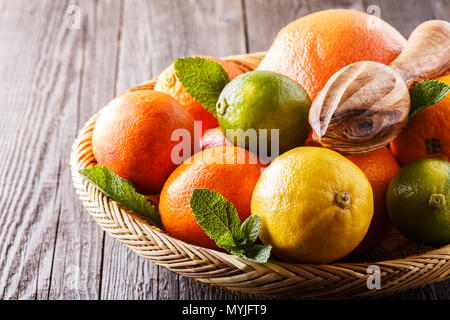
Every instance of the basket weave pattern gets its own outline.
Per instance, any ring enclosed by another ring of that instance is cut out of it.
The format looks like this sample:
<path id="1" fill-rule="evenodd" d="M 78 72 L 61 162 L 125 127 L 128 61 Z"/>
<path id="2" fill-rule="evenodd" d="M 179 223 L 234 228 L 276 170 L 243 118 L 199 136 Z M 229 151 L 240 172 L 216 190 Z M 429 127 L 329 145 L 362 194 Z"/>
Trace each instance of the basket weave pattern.
<path id="1" fill-rule="evenodd" d="M 76 192 L 89 213 L 106 232 L 129 247 L 140 256 L 183 276 L 241 294 L 281 298 L 325 298 L 329 299 L 372 296 L 380 296 L 450 278 L 450 245 L 437 249 L 433 248 L 417 254 L 416 246 L 406 257 L 391 260 L 376 259 L 371 262 L 341 262 L 324 265 L 296 264 L 287 263 L 274 259 L 265 264 L 254 263 L 229 254 L 185 243 L 170 236 L 162 230 L 144 221 L 115 201 L 110 199 L 80 175 L 77 170 L 96 164 L 91 146 L 92 132 L 100 111 L 87 122 L 74 143 L 70 161 L 73 182 Z M 234 63 L 244 71 L 254 70 L 264 55 L 264 52 L 245 55 L 233 56 L 224 59 Z M 366 282 L 370 275 L 366 268 L 371 265 L 377 265 L 381 271 L 381 289 L 368 290 Z M 129 90 L 153 89 L 156 78 Z M 396 250 L 405 252 L 403 247 L 396 246 Z"/>

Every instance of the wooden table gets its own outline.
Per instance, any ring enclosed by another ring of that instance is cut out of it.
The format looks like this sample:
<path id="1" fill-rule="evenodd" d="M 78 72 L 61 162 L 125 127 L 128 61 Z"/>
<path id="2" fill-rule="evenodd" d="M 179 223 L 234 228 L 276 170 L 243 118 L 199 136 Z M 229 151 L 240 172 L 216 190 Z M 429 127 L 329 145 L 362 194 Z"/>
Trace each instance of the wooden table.
<path id="1" fill-rule="evenodd" d="M 450 19 L 450 0 L 357 1 L 273 0 L 194 0 L 164 1 L 112 0 L 106 1 L 0 0 L 0 259 L 0 299 L 240 299 L 233 295 L 180 277 L 141 258 L 120 243 L 104 233 L 84 209 L 73 190 L 68 162 L 71 145 L 85 121 L 117 94 L 158 74 L 177 57 L 199 54 L 221 56 L 267 50 L 279 29 L 294 19 L 314 11 L 335 7 L 342 7 L 366 11 L 369 5 L 378 5 L 382 17 L 407 37 L 418 23 L 431 19 Z M 450 280 L 396 295 L 392 299 L 450 299 Z"/>

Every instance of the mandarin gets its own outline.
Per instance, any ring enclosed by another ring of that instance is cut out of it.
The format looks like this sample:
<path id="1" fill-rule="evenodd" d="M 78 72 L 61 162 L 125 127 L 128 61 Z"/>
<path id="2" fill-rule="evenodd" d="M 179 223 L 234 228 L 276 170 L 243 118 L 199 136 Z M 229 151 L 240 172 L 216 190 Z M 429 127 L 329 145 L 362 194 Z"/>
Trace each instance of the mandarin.
<path id="1" fill-rule="evenodd" d="M 438 103 L 421 111 L 414 116 L 407 125 L 405 129 L 391 142 L 390 147 L 392 152 L 402 165 L 406 165 L 417 159 L 424 158 L 440 158 L 446 160 L 450 160 L 450 93 L 445 98 Z M 446 75 L 435 79 L 450 85 L 450 75 Z"/>
<path id="2" fill-rule="evenodd" d="M 388 234 L 392 226 L 388 214 L 386 204 L 386 195 L 389 184 L 392 179 L 399 170 L 400 167 L 395 158 L 387 147 L 365 154 L 357 155 L 350 155 L 346 157 L 359 167 L 364 173 L 368 179 L 372 187 L 374 203 L 374 214 L 368 231 L 363 240 L 353 252 L 355 254 L 363 252 L 379 244 Z"/>
<path id="3" fill-rule="evenodd" d="M 186 129 L 194 138 L 194 121 L 192 117 L 177 101 L 167 94 L 150 90 L 128 92 L 111 101 L 103 110 L 97 120 L 93 131 L 92 142 L 93 153 L 98 165 L 104 165 L 123 178 L 131 182 L 139 192 L 147 195 L 159 193 L 166 180 L 177 165 L 172 160 L 172 148 L 179 143 L 171 140 L 173 131 L 177 129 Z M 194 147 L 193 139 L 190 147 Z"/>
<path id="4" fill-rule="evenodd" d="M 169 234 L 185 242 L 212 249 L 217 249 L 215 242 L 209 238 L 197 222 L 190 206 L 190 198 L 194 190 L 198 188 L 206 188 L 219 193 L 234 205 L 242 222 L 250 215 L 250 207 L 253 190 L 264 167 L 258 160 L 256 156 L 246 150 L 233 146 L 220 146 L 207 149 L 194 155 L 178 167 L 170 176 L 164 186 L 160 196 L 159 209 L 163 225 Z"/>

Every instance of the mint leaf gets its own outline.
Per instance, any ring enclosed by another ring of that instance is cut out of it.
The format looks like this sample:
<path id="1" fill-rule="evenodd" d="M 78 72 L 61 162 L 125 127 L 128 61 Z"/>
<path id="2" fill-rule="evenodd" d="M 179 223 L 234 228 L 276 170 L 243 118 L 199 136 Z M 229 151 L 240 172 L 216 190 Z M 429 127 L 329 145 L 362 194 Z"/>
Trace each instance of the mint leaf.
<path id="1" fill-rule="evenodd" d="M 241 230 L 245 238 L 247 238 L 250 242 L 252 244 L 255 242 L 258 237 L 259 232 L 260 228 L 260 217 L 258 216 L 250 216 L 242 223 L 241 228 Z"/>
<path id="2" fill-rule="evenodd" d="M 234 242 L 233 234 L 229 231 L 227 231 L 220 239 L 216 240 L 216 242 L 217 246 L 226 250 L 230 253 L 233 249 L 237 248 L 237 245 L 235 241 Z M 205 230 L 207 229 L 203 228 L 201 229 Z"/>
<path id="3" fill-rule="evenodd" d="M 177 77 L 190 96 L 191 96 L 195 99 L 206 109 L 216 117 L 216 104 L 222 90 L 230 80 L 229 75 L 219 63 L 211 60 L 198 57 L 185 57 L 187 58 L 176 59 L 174 62 L 175 72 Z"/>
<path id="4" fill-rule="evenodd" d="M 410 93 L 411 106 L 409 120 L 416 115 L 416 114 L 430 106 L 431 106 L 441 101 L 450 91 L 450 86 L 445 83 L 434 80 L 425 80 L 417 83 Z"/>
<path id="5" fill-rule="evenodd" d="M 190 199 L 190 205 L 198 224 L 211 239 L 215 240 L 217 246 L 224 249 L 233 254 L 255 262 L 264 263 L 270 258 L 271 245 L 265 245 L 255 244 L 260 230 L 260 217 L 256 216 L 249 216 L 242 224 L 236 210 L 232 203 L 227 200 L 220 194 L 208 189 L 195 189 Z"/>
<path id="6" fill-rule="evenodd" d="M 269 244 L 265 245 L 259 244 L 255 244 L 255 245 L 246 250 L 241 256 L 242 257 L 248 260 L 259 263 L 263 263 L 267 262 L 270 257 L 271 249 L 273 247 Z"/>
<path id="7" fill-rule="evenodd" d="M 83 177 L 93 184 L 109 197 L 125 206 L 128 209 L 134 212 L 141 217 L 151 222 L 160 228 L 162 226 L 160 217 L 158 212 L 152 204 L 146 199 L 144 195 L 138 193 L 130 182 L 120 177 L 108 168 L 105 166 L 92 166 L 78 171 Z"/>
<path id="8" fill-rule="evenodd" d="M 208 236 L 216 242 L 220 240 L 223 245 L 233 245 L 232 238 L 233 231 L 239 227 L 241 222 L 234 206 L 229 201 L 219 194 L 209 189 L 195 189 L 190 199 L 190 205 L 194 213 L 194 215 L 198 223 L 205 231 Z"/>

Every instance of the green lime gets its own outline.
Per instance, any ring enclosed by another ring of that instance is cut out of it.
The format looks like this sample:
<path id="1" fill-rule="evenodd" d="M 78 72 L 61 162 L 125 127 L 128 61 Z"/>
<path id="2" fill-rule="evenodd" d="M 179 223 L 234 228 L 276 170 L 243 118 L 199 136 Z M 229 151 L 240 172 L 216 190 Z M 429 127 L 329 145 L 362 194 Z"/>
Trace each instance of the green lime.
<path id="1" fill-rule="evenodd" d="M 310 132 L 308 117 L 311 102 L 307 93 L 298 83 L 287 77 L 276 73 L 265 71 L 252 71 L 239 76 L 228 83 L 221 93 L 216 106 L 217 118 L 220 126 L 230 141 L 239 146 L 244 147 L 254 152 L 261 151 L 274 151 L 273 148 L 277 147 L 280 154 L 293 148 L 304 144 Z M 261 150 L 261 143 L 265 143 L 267 149 Z M 258 141 L 257 145 L 251 142 L 253 138 Z M 275 140 L 278 134 L 278 146 Z M 229 129 L 233 134 L 231 140 Z"/>
<path id="2" fill-rule="evenodd" d="M 387 194 L 387 205 L 390 218 L 395 227 L 410 240 L 424 244 L 439 245 L 450 243 L 450 162 L 440 159 L 420 159 L 408 165 L 400 170 L 394 177 L 390 183 Z"/>

